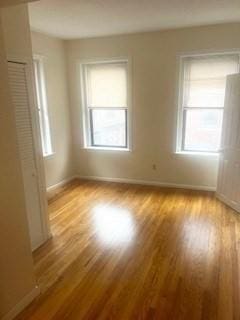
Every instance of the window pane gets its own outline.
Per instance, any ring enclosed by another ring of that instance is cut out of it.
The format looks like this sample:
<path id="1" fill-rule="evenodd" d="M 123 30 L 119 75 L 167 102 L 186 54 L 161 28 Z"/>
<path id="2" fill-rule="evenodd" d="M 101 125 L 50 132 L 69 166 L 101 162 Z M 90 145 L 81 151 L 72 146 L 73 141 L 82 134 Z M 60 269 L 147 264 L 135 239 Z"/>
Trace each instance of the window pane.
<path id="1" fill-rule="evenodd" d="M 239 66 L 239 55 L 221 55 L 219 56 L 212 56 L 204 57 L 188 58 L 185 60 L 184 81 L 184 107 L 223 107 L 224 103 L 226 80 L 226 76 L 230 74 L 237 73 Z"/>
<path id="2" fill-rule="evenodd" d="M 92 133 L 93 145 L 98 146 L 126 147 L 126 110 L 111 110 L 93 109 L 90 110 L 92 119 Z"/>
<path id="3" fill-rule="evenodd" d="M 43 76 L 41 62 L 37 60 L 34 60 L 34 68 L 35 78 L 36 90 L 37 102 L 39 113 L 39 121 L 41 137 L 42 147 L 44 157 L 45 156 L 52 154 L 52 148 L 50 132 L 50 128 L 48 116 L 47 102 L 45 88 L 44 78 Z"/>
<path id="4" fill-rule="evenodd" d="M 184 150 L 195 151 L 204 151 L 211 152 L 218 151 L 220 145 L 221 133 L 222 122 L 223 110 L 196 110 L 192 109 L 190 110 L 186 110 L 185 139 Z"/>
<path id="5" fill-rule="evenodd" d="M 93 107 L 127 107 L 127 82 L 126 67 L 126 63 L 101 63 L 99 64 L 87 65 L 87 72 L 88 106 Z"/>

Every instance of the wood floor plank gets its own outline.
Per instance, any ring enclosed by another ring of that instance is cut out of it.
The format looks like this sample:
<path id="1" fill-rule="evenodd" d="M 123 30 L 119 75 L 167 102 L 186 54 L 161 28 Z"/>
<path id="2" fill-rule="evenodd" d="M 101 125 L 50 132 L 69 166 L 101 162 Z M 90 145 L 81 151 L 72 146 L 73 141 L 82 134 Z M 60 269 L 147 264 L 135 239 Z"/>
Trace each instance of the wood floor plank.
<path id="1" fill-rule="evenodd" d="M 240 320 L 240 278 L 239 274 L 240 260 L 240 215 L 217 200 L 212 192 L 205 192 L 135 185 L 81 181 L 76 180 L 64 188 L 49 201 L 49 211 L 53 238 L 33 253 L 37 279 L 42 293 L 26 310 L 15 319 L 36 320 L 114 319 L 119 320 L 138 319 L 183 320 Z"/>

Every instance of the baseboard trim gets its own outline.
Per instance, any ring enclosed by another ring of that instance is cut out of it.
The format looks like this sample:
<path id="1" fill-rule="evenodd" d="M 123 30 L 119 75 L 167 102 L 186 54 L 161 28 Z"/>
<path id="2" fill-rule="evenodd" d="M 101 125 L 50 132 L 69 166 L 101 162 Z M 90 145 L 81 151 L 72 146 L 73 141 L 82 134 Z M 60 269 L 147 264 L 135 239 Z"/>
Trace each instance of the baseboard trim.
<path id="1" fill-rule="evenodd" d="M 207 186 L 203 186 L 180 184 L 164 182 L 148 180 L 131 179 L 123 178 L 104 177 L 94 176 L 89 176 L 75 175 L 56 184 L 47 188 L 47 193 L 52 192 L 74 180 L 74 179 L 89 180 L 97 181 L 110 182 L 122 183 L 135 184 L 143 185 L 158 186 L 170 188 L 175 188 L 186 189 L 204 191 L 211 191 L 215 192 L 216 191 L 216 187 Z"/>
<path id="2" fill-rule="evenodd" d="M 71 181 L 79 177 L 75 176 L 72 176 L 68 178 L 63 180 L 58 183 L 47 188 L 47 192 L 50 193 L 48 192 L 52 192 L 56 190 L 61 187 L 62 187 L 67 184 Z"/>
<path id="3" fill-rule="evenodd" d="M 187 185 L 183 184 L 179 184 L 163 182 L 146 180 L 131 179 L 119 178 L 106 177 L 92 176 L 83 176 L 79 175 L 75 177 L 84 180 L 92 180 L 97 181 L 112 182 L 121 183 L 136 184 L 143 185 L 158 186 L 170 188 L 175 188 L 186 189 L 204 191 L 211 191 L 215 192 L 216 191 L 216 187 L 207 186 Z"/>
<path id="4" fill-rule="evenodd" d="M 228 206 L 231 207 L 231 208 L 239 213 L 240 213 L 240 206 L 236 204 L 230 200 L 229 200 L 224 196 L 218 193 L 216 193 L 216 195 L 217 199 L 218 199 L 224 203 Z"/>
<path id="5" fill-rule="evenodd" d="M 33 290 L 29 293 L 18 303 L 15 306 L 11 311 L 4 316 L 3 316 L 1 320 L 11 320 L 13 319 L 30 304 L 40 293 L 40 288 L 36 286 Z"/>

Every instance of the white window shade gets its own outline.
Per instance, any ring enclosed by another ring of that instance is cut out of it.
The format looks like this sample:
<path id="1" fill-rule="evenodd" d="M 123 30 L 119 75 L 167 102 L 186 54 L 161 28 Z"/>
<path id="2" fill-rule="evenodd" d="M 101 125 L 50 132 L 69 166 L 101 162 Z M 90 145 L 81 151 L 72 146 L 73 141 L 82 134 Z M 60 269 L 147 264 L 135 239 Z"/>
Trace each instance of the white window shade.
<path id="1" fill-rule="evenodd" d="M 237 73 L 239 70 L 239 55 L 229 54 L 230 55 L 225 55 L 201 57 L 193 57 L 185 59 L 184 74 L 184 92 L 183 101 L 184 107 L 223 107 L 224 103 L 226 80 L 226 75 Z"/>
<path id="2" fill-rule="evenodd" d="M 89 64 L 87 67 L 87 78 L 88 88 L 87 86 L 88 94 L 88 99 L 87 103 L 89 107 L 127 107 L 127 88 L 126 63 L 113 63 L 103 64 Z"/>

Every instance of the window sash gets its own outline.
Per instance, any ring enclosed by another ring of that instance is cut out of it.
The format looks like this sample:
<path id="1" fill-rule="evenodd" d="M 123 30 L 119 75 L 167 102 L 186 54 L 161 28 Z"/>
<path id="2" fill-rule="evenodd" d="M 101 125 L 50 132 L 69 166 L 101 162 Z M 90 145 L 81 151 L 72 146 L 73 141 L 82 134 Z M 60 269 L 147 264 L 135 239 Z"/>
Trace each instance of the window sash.
<path id="1" fill-rule="evenodd" d="M 205 106 L 207 107 L 183 107 L 183 110 L 220 110 L 218 109 L 222 110 L 225 108 L 223 107 L 209 107 Z"/>
<path id="2" fill-rule="evenodd" d="M 187 115 L 187 111 L 190 110 L 206 111 L 210 110 L 213 111 L 224 110 L 224 108 L 222 107 L 217 107 L 219 108 L 213 107 L 185 107 L 184 109 L 183 107 L 182 124 L 182 139 L 181 150 L 185 152 L 194 152 L 205 153 L 209 153 L 218 154 L 219 151 L 218 150 L 196 149 L 189 149 L 185 147 L 186 141 L 186 133 Z"/>
<path id="3" fill-rule="evenodd" d="M 128 110 L 127 108 L 119 107 L 120 108 L 112 107 L 88 107 L 89 128 L 90 130 L 90 142 L 92 147 L 112 148 L 116 148 L 125 149 L 128 147 Z M 113 110 L 113 111 L 124 110 L 125 112 L 125 144 L 123 145 L 112 145 L 96 144 L 94 141 L 94 134 L 93 115 L 93 110 L 108 110 L 106 111 Z"/>
<path id="4" fill-rule="evenodd" d="M 82 85 L 83 107 L 83 125 L 84 141 L 85 147 L 95 147 L 101 149 L 101 148 L 106 149 L 117 149 L 121 150 L 128 149 L 129 147 L 129 97 L 128 61 L 126 60 L 121 60 L 113 61 L 109 61 L 95 62 L 83 64 L 81 67 L 82 73 L 82 79 L 83 87 Z M 95 106 L 89 104 L 89 93 L 88 76 L 88 72 L 87 68 L 93 65 L 98 65 L 103 65 L 117 65 L 121 64 L 124 68 L 126 73 L 126 105 L 122 106 Z M 93 120 L 92 111 L 95 110 L 104 110 L 108 111 L 113 110 L 125 110 L 125 142 L 123 146 L 117 145 L 101 145 L 94 143 L 94 135 Z"/>
<path id="5" fill-rule="evenodd" d="M 38 59 L 34 59 L 35 82 L 36 86 L 37 104 L 39 115 L 39 122 L 42 145 L 43 156 L 47 156 L 53 154 L 51 138 L 50 129 L 49 119 L 47 106 L 47 102 L 44 79 L 42 62 Z"/>
<path id="6" fill-rule="evenodd" d="M 236 60 L 238 64 L 237 68 L 239 73 L 240 65 L 240 53 L 236 52 L 231 52 L 227 53 L 219 54 L 218 53 L 188 56 L 181 57 L 180 76 L 179 103 L 182 105 L 179 105 L 177 136 L 177 151 L 179 152 L 183 151 L 184 152 L 210 153 L 216 154 L 220 151 L 210 150 L 196 150 L 190 149 L 185 148 L 186 134 L 186 125 L 187 111 L 190 110 L 212 110 L 210 111 L 217 110 L 224 110 L 224 106 L 212 106 L 208 105 L 202 106 L 188 106 L 185 104 L 186 100 L 186 90 L 188 90 L 187 85 L 188 81 L 191 81 L 188 76 L 191 60 L 206 58 L 217 58 L 222 57 L 235 56 Z"/>

